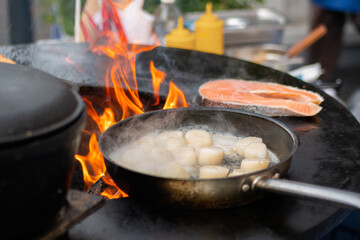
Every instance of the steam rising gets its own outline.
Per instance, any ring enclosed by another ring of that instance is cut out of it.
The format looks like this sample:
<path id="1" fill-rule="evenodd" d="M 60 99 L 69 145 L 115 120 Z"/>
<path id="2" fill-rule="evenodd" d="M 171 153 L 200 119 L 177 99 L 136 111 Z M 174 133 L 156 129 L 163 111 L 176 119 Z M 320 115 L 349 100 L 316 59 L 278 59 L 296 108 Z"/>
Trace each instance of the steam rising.
<path id="1" fill-rule="evenodd" d="M 114 149 L 133 142 L 151 132 L 156 133 L 166 130 L 176 130 L 180 129 L 186 131 L 193 129 L 200 129 L 208 131 L 213 134 L 219 133 L 243 137 L 248 135 L 243 132 L 239 135 L 239 129 L 235 126 L 233 121 L 227 120 L 222 111 L 204 111 L 196 112 L 196 110 L 187 111 L 186 109 L 178 111 L 174 109 L 169 110 L 163 110 L 146 113 L 134 116 L 114 125 L 111 129 L 108 130 L 102 135 L 111 137 L 103 138 L 102 147 L 106 154 L 110 154 Z M 195 115 L 190 113 L 195 112 Z"/>
<path id="2" fill-rule="evenodd" d="M 145 136 L 155 139 L 158 134 L 165 131 L 176 130 L 180 130 L 186 132 L 193 129 L 198 129 L 208 131 L 214 136 L 219 135 L 229 138 L 231 143 L 231 138 L 235 138 L 235 141 L 242 137 L 253 136 L 264 137 L 265 141 L 269 141 L 267 130 L 273 127 L 273 123 L 267 120 L 249 115 L 227 110 L 198 108 L 184 108 L 180 109 L 175 109 L 156 111 L 134 116 L 116 124 L 107 130 L 103 135 L 99 143 L 103 153 L 109 158 L 109 156 L 113 157 L 116 152 L 126 151 L 126 148 L 133 148 L 131 144 Z M 229 150 L 225 155 L 223 164 L 231 169 L 235 167 L 240 167 L 239 158 L 237 155 L 238 163 L 234 163 L 234 158 L 230 156 L 237 156 Z M 276 152 L 269 152 L 269 155 L 273 162 L 278 160 Z M 186 166 L 182 166 L 189 172 L 195 172 L 198 167 Z M 148 152 L 140 157 L 144 159 L 150 159 L 152 153 Z M 179 172 L 178 166 L 171 166 L 169 169 Z M 140 166 L 148 171 L 153 171 L 148 165 L 144 166 Z M 124 165 L 114 158 L 110 160 L 117 164 Z M 135 150 L 132 154 L 139 155 Z M 138 170 L 135 166 L 133 169 Z M 181 172 L 183 177 L 185 175 Z"/>

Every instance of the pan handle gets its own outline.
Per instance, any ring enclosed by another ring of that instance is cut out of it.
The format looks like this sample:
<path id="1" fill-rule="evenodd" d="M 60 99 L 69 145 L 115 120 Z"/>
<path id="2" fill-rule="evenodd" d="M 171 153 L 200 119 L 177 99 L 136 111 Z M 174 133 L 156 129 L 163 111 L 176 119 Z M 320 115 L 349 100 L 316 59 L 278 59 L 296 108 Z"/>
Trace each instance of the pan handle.
<path id="1" fill-rule="evenodd" d="M 303 198 L 316 199 L 330 203 L 331 203 L 337 206 L 344 207 L 349 209 L 353 209 L 360 210 L 360 194 L 358 193 L 337 189 L 315 185 L 299 182 L 282 179 L 259 177 L 253 181 L 252 186 L 252 190 L 258 189 L 281 194 Z"/>

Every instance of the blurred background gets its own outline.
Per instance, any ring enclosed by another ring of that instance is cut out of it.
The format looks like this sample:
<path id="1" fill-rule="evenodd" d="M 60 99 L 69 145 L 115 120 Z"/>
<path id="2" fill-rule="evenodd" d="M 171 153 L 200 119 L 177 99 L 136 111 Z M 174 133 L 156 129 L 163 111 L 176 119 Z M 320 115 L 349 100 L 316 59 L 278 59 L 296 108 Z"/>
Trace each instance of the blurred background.
<path id="1" fill-rule="evenodd" d="M 0 45 L 16 43 L 16 41 L 31 42 L 46 39 L 55 39 L 71 37 L 74 33 L 74 18 L 75 0 L 0 0 Z M 300 36 L 307 31 L 309 22 L 310 12 L 309 2 L 305 0 L 300 1 L 292 0 L 247 0 L 243 1 L 231 0 L 222 1 L 218 0 L 212 1 L 214 10 L 223 10 L 246 9 L 260 6 L 273 8 L 285 13 L 290 22 L 292 27 L 296 27 L 302 30 L 302 33 L 294 29 L 293 34 L 297 33 Z M 180 10 L 184 13 L 200 11 L 204 11 L 206 2 L 201 0 L 185 1 L 181 1 L 177 0 L 176 3 Z M 24 21 L 26 18 L 26 26 L 23 28 L 31 28 L 27 36 L 20 40 L 15 36 L 11 37 L 12 26 L 18 22 Z M 153 14 L 160 0 L 144 0 L 144 9 Z M 296 36 L 291 36 L 291 29 L 289 29 L 290 36 L 285 32 L 284 43 L 290 43 L 296 39 Z M 11 9 L 16 12 L 15 16 L 11 17 Z M 22 11 L 21 16 L 18 11 Z M 81 2 L 84 4 L 84 0 Z"/>
<path id="2" fill-rule="evenodd" d="M 75 0 L 0 0 L 0 45 L 15 43 L 17 41 L 30 42 L 45 39 L 53 39 L 66 38 L 74 35 L 74 18 Z M 309 18 L 309 1 L 281 0 L 246 0 L 242 1 L 232 0 L 212 0 L 214 10 L 247 9 L 256 6 L 261 6 L 274 8 L 287 13 L 287 16 L 293 25 L 303 25 L 305 31 Z M 184 13 L 200 11 L 204 11 L 206 2 L 201 0 L 187 1 L 181 1 L 177 0 L 176 4 L 180 9 Z M 11 31 L 14 21 L 22 22 L 26 19 L 26 26 L 23 28 L 30 28 L 27 38 L 17 39 L 11 37 Z M 150 13 L 153 13 L 161 0 L 144 0 L 144 9 Z M 11 17 L 11 9 L 16 12 L 15 16 Z M 305 11 L 297 11 L 298 7 Z M 86 0 L 81 0 L 83 6 Z M 18 11 L 25 13 L 20 15 Z"/>

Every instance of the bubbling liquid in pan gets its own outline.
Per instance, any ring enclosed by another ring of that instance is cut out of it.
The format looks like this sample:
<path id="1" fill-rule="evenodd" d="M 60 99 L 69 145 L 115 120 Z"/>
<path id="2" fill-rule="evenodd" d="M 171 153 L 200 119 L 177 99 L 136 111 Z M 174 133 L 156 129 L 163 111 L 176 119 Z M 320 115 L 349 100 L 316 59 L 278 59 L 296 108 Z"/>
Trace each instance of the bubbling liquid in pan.
<path id="1" fill-rule="evenodd" d="M 145 174 L 169 178 L 180 179 L 200 179 L 223 178 L 237 176 L 264 169 L 280 162 L 279 158 L 262 142 L 262 139 L 254 136 L 248 137 L 219 133 L 213 131 L 203 126 L 193 126 L 169 131 L 154 131 L 140 138 L 133 142 L 113 150 L 109 157 L 120 166 Z"/>

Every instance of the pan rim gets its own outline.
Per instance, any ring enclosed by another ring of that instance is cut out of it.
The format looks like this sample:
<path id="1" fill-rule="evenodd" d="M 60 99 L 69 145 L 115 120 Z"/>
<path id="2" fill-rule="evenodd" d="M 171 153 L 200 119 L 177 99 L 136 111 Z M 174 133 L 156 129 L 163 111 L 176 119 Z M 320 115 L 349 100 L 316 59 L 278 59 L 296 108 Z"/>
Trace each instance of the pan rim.
<path id="1" fill-rule="evenodd" d="M 98 144 L 100 151 L 104 158 L 104 161 L 108 161 L 116 166 L 124 169 L 132 173 L 139 174 L 145 176 L 154 177 L 160 179 L 174 181 L 201 182 L 214 181 L 225 181 L 229 179 L 233 179 L 246 177 L 260 174 L 274 169 L 282 163 L 291 158 L 297 150 L 299 141 L 295 133 L 291 129 L 281 122 L 271 117 L 270 117 L 256 113 L 235 109 L 224 108 L 218 107 L 203 107 L 192 106 L 188 107 L 184 107 L 169 109 L 163 109 L 152 111 L 146 112 L 132 116 L 116 123 L 111 126 L 102 133 L 99 138 Z M 112 159 L 109 156 L 103 148 L 104 138 L 113 130 L 111 129 L 117 128 L 118 125 L 123 124 L 137 118 L 141 118 L 145 116 L 150 116 L 155 114 L 158 112 L 166 112 L 183 111 L 185 109 L 192 111 L 211 111 L 232 112 L 238 114 L 248 115 L 249 116 L 264 119 L 273 123 L 277 125 L 287 132 L 287 133 L 291 138 L 293 142 L 291 151 L 289 153 L 285 158 L 278 163 L 273 166 L 260 170 L 256 171 L 252 171 L 248 173 L 236 176 L 221 178 L 192 179 L 182 178 L 174 178 L 164 177 L 157 175 L 148 174 L 133 170 L 117 163 Z"/>

